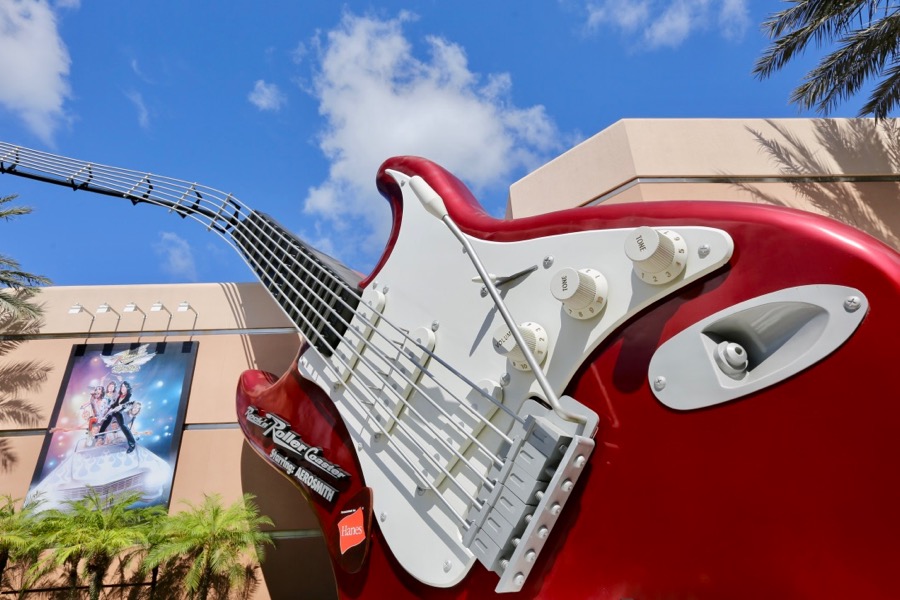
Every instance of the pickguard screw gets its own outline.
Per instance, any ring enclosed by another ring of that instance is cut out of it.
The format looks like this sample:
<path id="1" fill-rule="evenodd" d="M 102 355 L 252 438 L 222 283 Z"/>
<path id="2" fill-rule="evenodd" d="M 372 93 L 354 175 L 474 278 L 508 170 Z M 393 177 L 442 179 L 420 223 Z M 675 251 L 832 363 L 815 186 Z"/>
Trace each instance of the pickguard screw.
<path id="1" fill-rule="evenodd" d="M 383 295 L 384 294 L 387 294 L 389 290 L 389 288 L 388 286 L 384 286 L 382 290 Z"/>
<path id="2" fill-rule="evenodd" d="M 555 257 L 547 255 L 549 256 L 544 257 L 542 264 L 545 269 L 549 269 L 553 264 L 554 262 L 554 258 Z"/>
<path id="3" fill-rule="evenodd" d="M 387 518 L 387 514 L 384 512 L 380 513 L 380 514 L 379 518 L 381 522 L 385 522 Z"/>
<path id="4" fill-rule="evenodd" d="M 443 563 L 443 569 L 445 573 L 449 573 L 452 567 L 452 563 L 449 559 Z"/>
<path id="5" fill-rule="evenodd" d="M 702 244 L 698 249 L 698 256 L 701 258 L 706 258 L 710 253 L 711 249 L 709 244 Z"/>
<path id="6" fill-rule="evenodd" d="M 416 489 L 416 494 L 420 496 L 424 495 L 426 490 L 425 489 L 425 488 L 417 486 Z"/>
<path id="7" fill-rule="evenodd" d="M 432 331 L 436 331 L 439 329 L 440 325 L 439 321 L 435 320 L 436 321 L 433 321 L 431 325 L 431 329 Z"/>
<path id="8" fill-rule="evenodd" d="M 844 301 L 843 306 L 847 312 L 854 312 L 861 307 L 861 299 L 857 296 L 848 296 Z"/>
<path id="9" fill-rule="evenodd" d="M 486 287 L 483 286 L 480 291 L 480 296 L 483 298 L 487 296 L 488 295 L 488 291 Z"/>
<path id="10" fill-rule="evenodd" d="M 657 376 L 653 382 L 653 386 L 656 391 L 662 391 L 666 386 L 666 378 L 662 376 Z"/>

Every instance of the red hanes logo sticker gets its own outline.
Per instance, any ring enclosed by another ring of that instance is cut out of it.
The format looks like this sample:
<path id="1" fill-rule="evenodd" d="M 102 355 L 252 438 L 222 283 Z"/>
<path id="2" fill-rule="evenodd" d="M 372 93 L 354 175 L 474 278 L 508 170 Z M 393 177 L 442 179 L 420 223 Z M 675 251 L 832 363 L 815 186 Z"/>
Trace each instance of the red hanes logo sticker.
<path id="1" fill-rule="evenodd" d="M 352 548 L 364 542 L 366 538 L 364 524 L 364 517 L 362 508 L 358 508 L 350 514 L 339 521 L 338 525 L 340 541 L 340 551 L 342 555 Z"/>

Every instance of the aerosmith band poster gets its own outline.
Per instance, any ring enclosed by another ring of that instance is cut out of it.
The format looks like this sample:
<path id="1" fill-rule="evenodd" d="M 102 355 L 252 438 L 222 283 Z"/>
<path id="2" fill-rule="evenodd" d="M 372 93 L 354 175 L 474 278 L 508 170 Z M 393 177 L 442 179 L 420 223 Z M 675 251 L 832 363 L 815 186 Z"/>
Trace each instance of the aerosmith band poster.
<path id="1" fill-rule="evenodd" d="M 38 510 L 66 507 L 66 502 L 81 499 L 92 490 L 106 496 L 131 492 L 138 492 L 142 498 L 136 506 L 168 505 L 197 350 L 198 342 L 153 342 L 149 343 L 77 345 L 73 348 L 37 466 L 26 500 L 28 504 L 36 503 Z"/>

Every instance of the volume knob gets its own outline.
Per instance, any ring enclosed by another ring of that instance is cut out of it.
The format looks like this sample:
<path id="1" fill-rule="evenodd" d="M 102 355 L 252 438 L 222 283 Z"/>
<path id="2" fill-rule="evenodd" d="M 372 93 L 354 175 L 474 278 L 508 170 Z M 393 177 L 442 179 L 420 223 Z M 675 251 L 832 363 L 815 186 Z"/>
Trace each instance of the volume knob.
<path id="1" fill-rule="evenodd" d="M 493 333 L 493 344 L 496 351 L 507 358 L 515 369 L 522 371 L 531 371 L 524 354 L 516 342 L 508 326 L 502 323 Z M 519 325 L 518 329 L 530 351 L 540 365 L 546 357 L 548 348 L 548 338 L 546 330 L 536 323 L 526 322 Z"/>
<path id="2" fill-rule="evenodd" d="M 683 238 L 675 232 L 669 230 L 659 229 L 644 226 L 636 229 L 627 236 L 625 243 L 625 254 L 634 264 L 634 270 L 641 279 L 648 283 L 657 285 L 667 283 L 679 275 L 684 270 L 687 256 L 687 247 Z"/>
<path id="3" fill-rule="evenodd" d="M 608 284 L 606 279 L 600 272 L 593 269 L 586 269 L 576 270 L 572 268 L 563 268 L 554 274 L 551 280 L 551 294 L 561 302 L 565 311 L 574 318 L 584 320 L 595 316 L 600 313 L 605 305 L 608 292 Z"/>

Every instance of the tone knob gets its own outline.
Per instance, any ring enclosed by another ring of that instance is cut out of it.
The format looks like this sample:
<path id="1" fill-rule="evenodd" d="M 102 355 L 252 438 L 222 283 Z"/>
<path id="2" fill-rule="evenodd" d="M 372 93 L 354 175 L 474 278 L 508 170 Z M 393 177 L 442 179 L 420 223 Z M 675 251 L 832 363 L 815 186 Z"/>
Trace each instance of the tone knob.
<path id="1" fill-rule="evenodd" d="M 680 274 L 684 269 L 687 257 L 687 247 L 683 238 L 677 233 L 669 230 L 652 228 L 644 226 L 636 229 L 627 236 L 625 244 L 625 252 L 628 258 L 633 261 L 635 271 L 642 280 L 651 284 L 663 284 L 672 280 Z"/>
<path id="2" fill-rule="evenodd" d="M 576 270 L 572 268 L 563 268 L 554 274 L 551 280 L 551 294 L 562 303 L 564 310 L 572 317 L 578 319 L 589 319 L 600 313 L 605 305 L 608 292 L 608 284 L 606 279 L 600 272 L 593 269 L 586 269 Z"/>
<path id="3" fill-rule="evenodd" d="M 525 355 L 519 347 L 507 325 L 503 324 L 494 330 L 493 337 L 493 344 L 496 351 L 507 358 L 515 369 L 522 371 L 531 371 L 530 367 L 525 359 Z M 527 346 L 540 365 L 546 357 L 548 348 L 548 338 L 546 330 L 536 323 L 526 322 L 519 325 L 518 329 Z"/>

